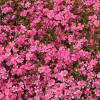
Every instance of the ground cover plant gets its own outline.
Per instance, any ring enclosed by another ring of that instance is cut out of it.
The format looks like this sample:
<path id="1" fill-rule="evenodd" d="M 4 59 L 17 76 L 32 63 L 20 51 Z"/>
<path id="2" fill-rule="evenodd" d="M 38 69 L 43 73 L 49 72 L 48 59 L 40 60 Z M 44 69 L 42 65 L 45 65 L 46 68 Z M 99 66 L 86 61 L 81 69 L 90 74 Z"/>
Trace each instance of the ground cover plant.
<path id="1" fill-rule="evenodd" d="M 0 100 L 100 100 L 100 1 L 98 0 L 0 0 Z"/>

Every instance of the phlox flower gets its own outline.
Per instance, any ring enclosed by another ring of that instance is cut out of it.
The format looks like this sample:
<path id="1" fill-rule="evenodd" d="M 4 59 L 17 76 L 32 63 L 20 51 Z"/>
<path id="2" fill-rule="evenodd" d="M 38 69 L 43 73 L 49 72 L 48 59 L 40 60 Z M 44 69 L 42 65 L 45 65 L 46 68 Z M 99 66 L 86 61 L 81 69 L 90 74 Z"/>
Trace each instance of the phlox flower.
<path id="1" fill-rule="evenodd" d="M 12 12 L 14 10 L 10 7 L 6 7 L 2 9 L 2 13 L 6 14 L 7 13 Z"/>
<path id="2" fill-rule="evenodd" d="M 100 90 L 96 90 L 95 93 L 96 96 L 100 96 Z"/>
<path id="3" fill-rule="evenodd" d="M 82 92 L 80 90 L 76 90 L 78 91 L 74 92 L 74 97 L 80 98 L 79 97 L 81 96 Z"/>

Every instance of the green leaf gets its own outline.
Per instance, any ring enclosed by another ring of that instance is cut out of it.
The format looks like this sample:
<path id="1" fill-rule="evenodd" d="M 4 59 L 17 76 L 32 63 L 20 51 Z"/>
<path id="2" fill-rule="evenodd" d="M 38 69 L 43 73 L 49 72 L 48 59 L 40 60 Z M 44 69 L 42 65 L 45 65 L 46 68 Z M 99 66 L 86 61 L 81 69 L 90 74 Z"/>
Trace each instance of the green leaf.
<path id="1" fill-rule="evenodd" d="M 42 52 L 38 52 L 40 53 L 36 53 L 36 57 L 40 60 L 42 59 L 44 53 Z"/>
<path id="2" fill-rule="evenodd" d="M 78 77 L 78 73 L 75 71 L 74 71 L 71 73 L 74 78 L 77 79 Z"/>
<path id="3" fill-rule="evenodd" d="M 84 45 L 83 48 L 84 51 L 89 51 L 90 47 L 89 49 L 89 45 Z"/>
<path id="4" fill-rule="evenodd" d="M 36 64 L 38 66 L 40 66 L 42 63 L 41 59 L 40 61 L 37 61 Z"/>
<path id="5" fill-rule="evenodd" d="M 73 47 L 72 44 L 69 44 L 66 40 L 62 42 L 63 45 L 67 48 L 73 49 L 71 48 Z"/>
<path id="6" fill-rule="evenodd" d="M 45 35 L 43 39 L 43 42 L 47 44 L 47 43 L 51 42 L 49 37 L 47 36 L 49 35 Z"/>
<path id="7" fill-rule="evenodd" d="M 2 5 L 8 0 L 0 0 L 0 5 Z"/>
<path id="8" fill-rule="evenodd" d="M 71 73 L 71 74 L 74 78 L 76 80 L 82 80 L 83 76 L 82 78 L 81 75 L 76 71 L 74 69 Z"/>
<path id="9" fill-rule="evenodd" d="M 55 32 L 55 29 L 54 28 L 50 28 L 48 29 L 47 29 L 43 39 L 43 42 L 46 43 L 46 44 L 56 40 L 57 36 Z"/>
<path id="10" fill-rule="evenodd" d="M 20 10 L 20 6 L 18 4 L 18 0 L 14 0 L 13 2 L 14 10 L 19 11 Z"/>
<path id="11" fill-rule="evenodd" d="M 8 67 L 8 66 L 5 60 L 2 62 L 2 64 L 5 68 Z"/>
<path id="12" fill-rule="evenodd" d="M 73 67 L 76 68 L 78 68 L 80 66 L 78 61 L 77 61 L 73 63 Z"/>
<path id="13" fill-rule="evenodd" d="M 80 22 L 83 24 L 87 24 L 88 22 L 88 17 L 86 13 L 84 12 L 86 11 L 82 11 L 80 14 Z"/>
<path id="14" fill-rule="evenodd" d="M 55 29 L 53 28 L 48 28 L 46 31 L 47 34 L 51 34 L 55 33 Z"/>

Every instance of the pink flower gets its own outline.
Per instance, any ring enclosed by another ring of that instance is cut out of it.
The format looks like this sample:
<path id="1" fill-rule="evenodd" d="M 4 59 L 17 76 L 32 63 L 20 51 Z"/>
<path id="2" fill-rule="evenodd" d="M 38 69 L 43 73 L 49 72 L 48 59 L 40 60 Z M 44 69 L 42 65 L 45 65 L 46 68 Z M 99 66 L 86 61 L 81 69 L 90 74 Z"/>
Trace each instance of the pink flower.
<path id="1" fill-rule="evenodd" d="M 58 4 L 60 4 L 62 1 L 63 0 L 53 0 Z"/>
<path id="2" fill-rule="evenodd" d="M 51 59 L 51 57 L 49 56 L 47 56 L 44 58 L 46 63 L 48 63 Z"/>
<path id="3" fill-rule="evenodd" d="M 48 86 L 51 86 L 55 84 L 55 80 L 52 79 L 48 81 Z"/>
<path id="4" fill-rule="evenodd" d="M 25 5 L 26 8 L 29 8 L 31 4 L 30 2 L 26 2 Z"/>
<path id="5" fill-rule="evenodd" d="M 29 60 L 30 60 L 34 57 L 33 56 L 32 52 L 28 52 L 26 55 L 26 59 Z M 34 52 L 34 49 L 33 50 Z"/>
<path id="6" fill-rule="evenodd" d="M 34 19 L 31 24 L 33 26 L 37 23 L 41 21 L 42 20 L 38 17 L 39 18 L 34 18 Z"/>
<path id="7" fill-rule="evenodd" d="M 100 96 L 100 90 L 96 90 L 95 93 L 96 96 Z"/>
<path id="8" fill-rule="evenodd" d="M 99 11 L 100 6 L 100 2 L 98 1 L 99 2 L 95 2 L 95 4 L 93 6 L 94 10 Z"/>
<path id="9" fill-rule="evenodd" d="M 94 66 L 94 68 L 97 64 L 97 59 L 92 59 L 90 62 L 90 66 Z"/>
<path id="10" fill-rule="evenodd" d="M 64 71 L 61 71 L 61 76 L 65 77 L 68 73 L 65 69 Z"/>
<path id="11" fill-rule="evenodd" d="M 91 92 L 90 89 L 86 89 L 86 91 L 85 92 L 87 96 L 89 96 Z"/>
<path id="12" fill-rule="evenodd" d="M 49 10 L 51 11 L 48 11 L 47 15 L 49 19 L 55 18 L 54 17 L 55 15 L 53 10 Z"/>
<path id="13" fill-rule="evenodd" d="M 80 90 L 76 90 L 78 91 L 74 92 L 74 96 L 78 98 L 81 96 L 82 92 Z"/>
<path id="14" fill-rule="evenodd" d="M 75 42 L 75 38 L 74 35 L 69 35 L 68 38 L 69 43 L 74 43 Z"/>
<path id="15" fill-rule="evenodd" d="M 100 58 L 100 52 L 98 52 L 96 56 L 99 60 Z"/>
<path id="16" fill-rule="evenodd" d="M 85 4 L 88 6 L 89 6 L 94 2 L 91 0 L 85 0 Z M 83 2 L 84 2 L 84 1 L 83 0 Z"/>
<path id="17" fill-rule="evenodd" d="M 88 79 L 93 79 L 94 75 L 91 71 L 89 74 L 88 72 Z"/>
<path id="18" fill-rule="evenodd" d="M 7 14 L 5 13 L 11 12 L 14 10 L 10 7 L 6 7 L 2 9 L 2 13 Z"/>
<path id="19" fill-rule="evenodd" d="M 12 92 L 17 92 L 18 90 L 16 86 L 13 86 L 11 89 Z"/>
<path id="20" fill-rule="evenodd" d="M 97 78 L 100 78 L 100 71 L 97 75 Z"/>
<path id="21" fill-rule="evenodd" d="M 88 96 L 86 100 L 96 100 L 94 97 Z"/>
<path id="22" fill-rule="evenodd" d="M 1 55 L 4 51 L 4 47 L 0 46 L 0 53 Z"/>
<path id="23" fill-rule="evenodd" d="M 95 20 L 93 24 L 97 27 L 100 26 L 100 21 L 99 20 Z"/>
<path id="24" fill-rule="evenodd" d="M 95 80 L 97 81 L 93 82 L 93 87 L 100 87 L 100 81 L 99 80 Z"/>
<path id="25" fill-rule="evenodd" d="M 4 41 L 5 39 L 6 41 L 6 35 L 5 34 L 1 34 L 0 32 L 0 42 Z"/>
<path id="26" fill-rule="evenodd" d="M 55 17 L 56 20 L 62 20 L 63 18 L 63 14 L 62 16 L 60 12 L 59 14 L 56 14 Z"/>
<path id="27" fill-rule="evenodd" d="M 24 45 L 24 40 L 21 36 L 21 38 L 18 38 L 17 43 L 20 45 Z"/>
<path id="28" fill-rule="evenodd" d="M 19 14 L 24 17 L 27 15 L 27 11 L 25 10 L 24 10 Z"/>
<path id="29" fill-rule="evenodd" d="M 84 81 L 80 81 L 76 84 L 78 84 L 79 88 L 84 88 L 86 86 L 86 82 Z"/>
<path id="30" fill-rule="evenodd" d="M 39 68 L 39 72 L 42 73 L 47 73 L 45 74 L 49 73 L 48 74 L 50 73 L 50 69 L 49 66 L 42 66 Z"/>
<path id="31" fill-rule="evenodd" d="M 0 98 L 1 100 L 4 96 L 4 95 L 1 91 L 0 93 Z"/>

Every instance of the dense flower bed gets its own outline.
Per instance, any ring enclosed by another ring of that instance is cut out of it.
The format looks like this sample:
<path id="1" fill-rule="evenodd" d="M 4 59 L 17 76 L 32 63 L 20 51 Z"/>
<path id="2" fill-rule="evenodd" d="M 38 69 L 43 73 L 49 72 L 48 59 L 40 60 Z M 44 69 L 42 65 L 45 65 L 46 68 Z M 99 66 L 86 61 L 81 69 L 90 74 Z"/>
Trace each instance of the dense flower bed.
<path id="1" fill-rule="evenodd" d="M 0 100 L 100 100 L 100 15 L 99 11 L 100 7 L 100 0 L 0 0 Z"/>

